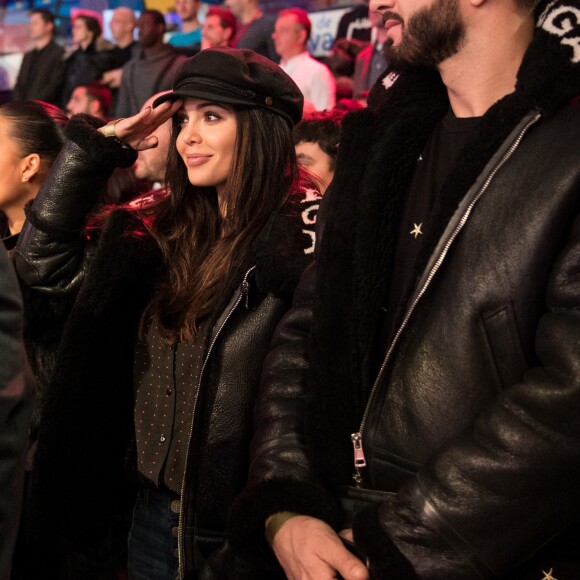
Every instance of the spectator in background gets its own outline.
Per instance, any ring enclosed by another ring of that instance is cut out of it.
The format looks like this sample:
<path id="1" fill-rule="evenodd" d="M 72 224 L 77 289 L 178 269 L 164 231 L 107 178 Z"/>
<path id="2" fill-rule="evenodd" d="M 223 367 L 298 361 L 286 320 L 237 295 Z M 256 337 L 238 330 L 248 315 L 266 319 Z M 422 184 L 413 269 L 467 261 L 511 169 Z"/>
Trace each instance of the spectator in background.
<path id="1" fill-rule="evenodd" d="M 175 10 L 181 21 L 181 31 L 171 35 L 168 41 L 172 46 L 177 47 L 187 54 L 192 55 L 200 50 L 202 39 L 202 29 L 197 16 L 200 6 L 200 0 L 175 0 Z"/>
<path id="2" fill-rule="evenodd" d="M 56 105 L 60 104 L 61 94 L 65 76 L 64 49 L 54 41 L 54 16 L 50 11 L 43 9 L 36 9 L 31 11 L 29 25 L 31 38 L 33 42 L 34 48 L 25 54 L 22 63 L 13 92 L 13 100 L 27 100 L 38 99 Z"/>
<path id="3" fill-rule="evenodd" d="M 37 101 L 15 101 L 0 106 L 0 236 L 5 247 L 10 250 L 14 247 L 25 220 L 24 206 L 36 196 L 53 162 L 64 143 L 64 128 L 69 120 L 64 112 L 53 105 Z"/>
<path id="4" fill-rule="evenodd" d="M 372 32 L 372 25 L 369 17 L 368 0 L 358 4 L 351 10 L 345 13 L 340 19 L 336 34 L 335 41 L 341 39 L 354 40 L 366 42 L 371 42 Z"/>
<path id="5" fill-rule="evenodd" d="M 171 120 L 169 119 L 154 130 L 149 137 L 157 138 L 157 147 L 138 151 L 136 163 L 131 167 L 116 167 L 107 183 L 106 191 L 100 205 L 128 203 L 135 198 L 134 205 L 148 204 L 162 197 L 166 191 L 166 173 L 171 137 Z M 102 212 L 97 209 L 94 217 L 90 223 L 91 227 L 103 227 L 98 218 L 102 218 Z M 155 99 L 170 91 L 165 91 L 155 94 L 146 101 L 141 110 L 152 105 Z"/>
<path id="6" fill-rule="evenodd" d="M 176 49 L 163 41 L 166 24 L 163 16 L 158 10 L 146 10 L 141 15 L 137 23 L 139 38 L 139 52 L 124 67 L 115 117 L 127 117 L 136 114 L 141 108 L 144 102 L 153 94 L 171 88 L 174 74 L 187 57 L 178 53 Z"/>
<path id="7" fill-rule="evenodd" d="M 130 8 L 122 6 L 115 9 L 111 18 L 110 23 L 111 34 L 116 45 L 113 50 L 124 51 L 124 62 L 118 63 L 121 67 L 132 55 L 131 50 L 137 45 L 134 36 L 134 32 L 136 24 L 136 19 L 134 11 Z"/>
<path id="8" fill-rule="evenodd" d="M 77 86 L 74 90 L 66 107 L 66 111 L 69 117 L 75 114 L 83 113 L 88 114 L 103 120 L 107 121 L 109 117 L 109 111 L 111 106 L 112 96 L 109 88 L 99 83 L 90 83 Z"/>
<path id="9" fill-rule="evenodd" d="M 81 84 L 97 81 L 101 75 L 98 63 L 97 53 L 113 48 L 112 44 L 101 36 L 102 30 L 100 22 L 97 18 L 84 14 L 80 14 L 74 19 L 72 29 L 72 37 L 77 49 L 68 55 L 66 73 L 62 96 L 62 107 L 66 107 L 74 88 Z"/>
<path id="10" fill-rule="evenodd" d="M 253 50 L 275 62 L 279 62 L 279 58 L 274 46 L 272 35 L 276 19 L 275 15 L 268 15 L 263 13 L 258 4 L 258 0 L 225 0 L 225 6 L 234 14 L 238 21 L 236 32 L 231 42 L 231 46 L 237 48 L 247 48 Z"/>
<path id="11" fill-rule="evenodd" d="M 25 454 L 27 446 L 30 409 L 25 378 L 25 359 L 22 338 L 22 301 L 13 268 L 5 250 L 0 243 L 0 450 L 0 551 L 0 580 L 9 580 L 12 554 L 18 531 L 22 494 Z"/>
<path id="12" fill-rule="evenodd" d="M 160 194 L 165 190 L 165 177 L 171 132 L 171 122 L 169 119 L 149 135 L 157 139 L 157 147 L 138 152 L 137 160 L 132 167 L 116 167 L 107 183 L 106 188 L 98 207 L 101 208 L 106 205 L 126 203 L 146 193 L 150 190 L 154 190 Z M 99 90 L 109 91 L 106 87 L 96 84 L 86 88 L 88 93 L 94 93 L 95 97 L 91 104 L 96 104 L 99 94 L 104 95 Z M 144 104 L 142 110 L 152 105 L 155 99 L 168 91 L 153 94 Z M 89 109 L 73 111 L 77 113 L 86 113 L 107 120 Z M 99 216 L 100 208 L 94 212 Z"/>
<path id="13" fill-rule="evenodd" d="M 294 81 L 303 93 L 305 99 L 311 102 L 316 110 L 331 109 L 336 103 L 336 86 L 334 78 L 329 68 L 312 57 L 305 48 L 311 32 L 311 23 L 306 12 L 299 8 L 290 8 L 279 12 L 272 37 L 274 40 L 276 52 L 281 58 L 280 66 Z"/>
<path id="14" fill-rule="evenodd" d="M 25 220 L 25 206 L 35 198 L 48 172 L 64 143 L 64 129 L 68 119 L 64 113 L 54 105 L 45 102 L 25 100 L 3 104 L 0 108 L 0 254 L 7 250 L 12 255 Z M 21 427 L 23 440 L 22 456 L 28 448 L 26 461 L 22 464 L 22 473 L 12 473 L 13 480 L 9 492 L 6 483 L 2 481 L 0 491 L 0 580 L 7 580 L 8 576 L 4 576 L 18 527 L 18 516 L 22 495 L 22 475 L 30 469 L 37 432 L 40 406 L 46 377 L 49 373 L 50 359 L 35 356 L 34 350 L 29 353 L 35 379 L 39 379 L 35 386 L 32 422 L 29 430 L 29 416 Z M 24 539 L 20 536 L 12 562 L 11 579 L 16 580 L 28 580 L 29 576 L 20 574 L 21 564 L 29 556 L 21 545 Z M 8 361 L 15 365 L 17 359 L 0 337 L 0 357 L 9 356 L 0 362 L 0 375 L 10 368 Z M 3 397 L 6 393 L 0 393 L 0 432 L 2 432 L 5 409 Z M 14 518 L 10 523 L 10 534 L 4 526 L 7 509 L 13 510 Z M 6 453 L 6 440 L 1 439 L 2 457 L 8 457 L 13 452 Z M 0 287 L 6 283 L 6 271 L 1 271 L 0 276 Z M 3 295 L 0 299 L 0 311 L 5 305 Z M 3 379 L 0 383 L 0 391 L 7 386 Z M 19 420 L 16 413 L 13 422 L 15 428 Z M 46 337 L 46 342 L 50 341 L 50 331 Z M 29 376 L 29 383 L 33 385 L 33 379 Z"/>
<path id="15" fill-rule="evenodd" d="M 150 136 L 157 138 L 157 146 L 153 148 L 138 151 L 137 158 L 134 167 L 137 178 L 150 182 L 155 190 L 165 189 L 166 171 L 170 144 L 171 134 L 171 119 L 168 119 L 153 131 Z M 156 93 L 145 102 L 142 109 L 152 105 L 156 99 L 169 91 Z"/>
<path id="16" fill-rule="evenodd" d="M 201 48 L 203 49 L 229 46 L 236 32 L 236 22 L 235 17 L 232 12 L 226 9 L 218 7 L 211 7 L 206 14 L 202 28 L 202 41 Z"/>
<path id="17" fill-rule="evenodd" d="M 381 14 L 377 12 L 369 12 L 369 18 L 372 24 L 374 41 L 358 53 L 355 62 L 355 68 L 353 76 L 353 97 L 357 99 L 366 99 L 370 89 L 381 75 L 389 68 L 383 52 L 383 45 L 387 38 L 388 30 L 384 27 Z"/>
<path id="18" fill-rule="evenodd" d="M 334 176 L 336 160 L 340 138 L 340 132 L 342 120 L 348 111 L 344 110 L 334 110 L 314 113 L 303 118 L 293 129 L 293 136 L 298 163 L 312 174 L 319 186 L 320 191 L 323 195 Z"/>
<path id="19" fill-rule="evenodd" d="M 113 98 L 118 90 L 120 88 L 122 75 L 122 68 L 136 53 L 138 45 L 134 37 L 134 31 L 136 24 L 136 20 L 134 11 L 127 7 L 122 6 L 115 9 L 111 18 L 110 23 L 111 34 L 116 44 L 112 49 L 99 55 L 99 67 L 103 72 L 100 82 L 108 86 L 113 92 Z"/>

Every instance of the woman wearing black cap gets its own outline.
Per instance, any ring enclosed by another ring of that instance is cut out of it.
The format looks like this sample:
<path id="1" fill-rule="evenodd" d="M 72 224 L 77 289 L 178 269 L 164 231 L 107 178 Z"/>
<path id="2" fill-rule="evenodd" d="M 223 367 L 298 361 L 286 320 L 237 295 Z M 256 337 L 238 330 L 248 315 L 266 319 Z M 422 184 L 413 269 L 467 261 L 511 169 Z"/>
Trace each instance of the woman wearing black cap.
<path id="1" fill-rule="evenodd" d="M 210 49 L 190 59 L 176 76 L 173 92 L 158 99 L 156 107 L 104 126 L 88 116 L 72 117 L 66 146 L 30 214 L 16 256 L 18 271 L 28 286 L 28 301 L 43 312 L 44 327 L 29 328 L 29 338 L 38 354 L 53 362 L 52 379 L 45 400 L 32 480 L 28 534 L 33 564 L 43 571 L 34 577 L 50 578 L 66 572 L 68 578 L 103 577 L 120 564 L 109 558 L 133 489 L 129 480 L 139 487 L 129 537 L 129 579 L 226 578 L 233 571 L 223 559 L 225 521 L 230 504 L 245 484 L 253 399 L 273 328 L 289 306 L 299 275 L 311 258 L 314 234 L 308 229 L 316 196 L 297 169 L 290 126 L 301 117 L 302 97 L 295 84 L 272 62 L 248 50 Z M 115 165 L 131 165 L 138 150 L 155 146 L 152 130 L 172 116 L 174 144 L 169 154 L 167 181 L 171 194 L 128 205 L 109 214 L 98 231 L 85 228 L 86 217 Z M 45 329 L 63 328 L 58 354 L 41 352 Z"/>

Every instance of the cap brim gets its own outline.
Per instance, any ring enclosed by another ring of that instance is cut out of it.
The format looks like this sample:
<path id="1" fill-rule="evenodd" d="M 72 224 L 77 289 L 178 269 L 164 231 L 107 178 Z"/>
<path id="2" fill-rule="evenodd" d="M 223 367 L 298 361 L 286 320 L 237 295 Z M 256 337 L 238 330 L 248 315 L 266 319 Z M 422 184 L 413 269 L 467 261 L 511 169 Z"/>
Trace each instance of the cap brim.
<path id="1" fill-rule="evenodd" d="M 153 108 L 167 101 L 174 101 L 180 99 L 192 98 L 205 100 L 205 99 L 211 102 L 238 105 L 249 107 L 258 107 L 259 105 L 250 103 L 246 100 L 244 100 L 230 96 L 217 94 L 216 92 L 201 89 L 199 90 L 175 91 L 159 96 L 153 103 Z"/>
<path id="2" fill-rule="evenodd" d="M 262 108 L 270 110 L 286 119 L 292 126 L 301 119 L 294 119 L 288 114 L 277 109 L 273 109 L 255 102 L 250 102 L 246 99 L 228 94 L 222 94 L 213 90 L 210 91 L 203 87 L 197 88 L 192 87 L 185 91 L 183 90 L 173 91 L 160 96 L 153 103 L 153 108 L 167 101 L 174 101 L 180 99 L 192 98 L 204 100 L 218 104 L 235 105 L 242 106 L 248 108 Z"/>

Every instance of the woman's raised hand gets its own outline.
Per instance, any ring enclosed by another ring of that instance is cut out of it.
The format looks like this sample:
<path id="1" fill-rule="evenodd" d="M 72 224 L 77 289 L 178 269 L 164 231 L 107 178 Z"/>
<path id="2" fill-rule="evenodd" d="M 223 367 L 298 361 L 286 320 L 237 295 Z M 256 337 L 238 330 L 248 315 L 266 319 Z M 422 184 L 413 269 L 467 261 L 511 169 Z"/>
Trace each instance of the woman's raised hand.
<path id="1" fill-rule="evenodd" d="M 119 119 L 111 122 L 98 130 L 105 135 L 114 136 L 137 151 L 153 148 L 157 146 L 158 142 L 157 137 L 151 135 L 158 127 L 171 117 L 182 106 L 182 100 L 179 99 L 175 101 L 167 101 L 154 108 L 150 107 L 146 107 L 137 114 L 131 117 Z"/>

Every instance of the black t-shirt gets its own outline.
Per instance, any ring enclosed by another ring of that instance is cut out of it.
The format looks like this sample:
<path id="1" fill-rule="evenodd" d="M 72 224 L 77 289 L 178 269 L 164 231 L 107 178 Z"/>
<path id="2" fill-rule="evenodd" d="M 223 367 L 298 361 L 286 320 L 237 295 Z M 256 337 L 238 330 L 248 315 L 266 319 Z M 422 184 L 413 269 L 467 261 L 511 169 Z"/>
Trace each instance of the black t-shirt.
<path id="1" fill-rule="evenodd" d="M 419 253 L 422 249 L 424 236 L 429 230 L 431 213 L 448 173 L 464 145 L 479 123 L 480 118 L 456 118 L 451 109 L 437 126 L 419 159 L 408 195 L 403 204 L 402 214 L 396 243 L 391 283 L 387 293 L 387 302 L 384 308 L 385 315 L 384 336 L 392 337 L 395 328 L 399 323 L 409 296 L 416 282 L 418 274 L 416 262 Z"/>

